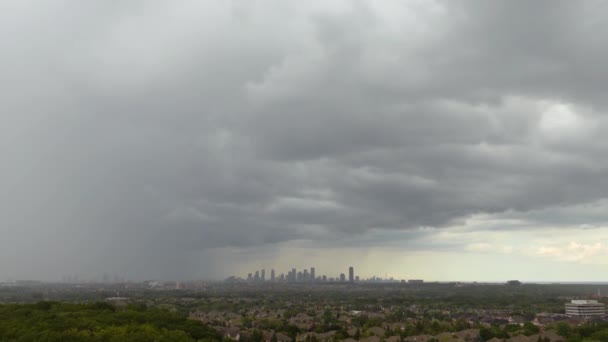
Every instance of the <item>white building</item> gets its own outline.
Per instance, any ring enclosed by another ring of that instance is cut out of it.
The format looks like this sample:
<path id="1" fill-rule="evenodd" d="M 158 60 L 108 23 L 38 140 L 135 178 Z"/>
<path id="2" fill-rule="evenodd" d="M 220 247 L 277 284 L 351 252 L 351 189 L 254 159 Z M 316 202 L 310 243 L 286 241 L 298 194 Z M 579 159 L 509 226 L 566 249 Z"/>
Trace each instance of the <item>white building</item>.
<path id="1" fill-rule="evenodd" d="M 565 303 L 565 314 L 572 316 L 580 316 L 584 317 L 595 316 L 601 316 L 606 315 L 605 303 L 600 303 L 596 300 L 572 300 L 571 303 Z"/>

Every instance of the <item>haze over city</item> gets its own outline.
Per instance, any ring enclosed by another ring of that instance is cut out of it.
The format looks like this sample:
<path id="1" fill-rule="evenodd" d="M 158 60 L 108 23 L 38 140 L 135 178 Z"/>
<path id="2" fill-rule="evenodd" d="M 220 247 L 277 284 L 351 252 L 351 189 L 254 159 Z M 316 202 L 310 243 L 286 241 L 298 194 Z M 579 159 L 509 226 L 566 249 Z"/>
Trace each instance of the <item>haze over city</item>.
<path id="1" fill-rule="evenodd" d="M 601 27 L 608 17 L 608 3 L 597 1 L 219 1 L 11 1 L 0 1 L 0 76 L 0 280 L 33 279 L 52 281 L 77 275 L 81 280 L 106 274 L 129 280 L 165 279 L 170 280 L 221 279 L 263 269 L 287 270 L 310 268 L 336 277 L 353 265 L 362 279 L 374 276 L 435 281 L 608 281 L 608 123 L 605 91 L 608 80 L 608 32 Z"/>

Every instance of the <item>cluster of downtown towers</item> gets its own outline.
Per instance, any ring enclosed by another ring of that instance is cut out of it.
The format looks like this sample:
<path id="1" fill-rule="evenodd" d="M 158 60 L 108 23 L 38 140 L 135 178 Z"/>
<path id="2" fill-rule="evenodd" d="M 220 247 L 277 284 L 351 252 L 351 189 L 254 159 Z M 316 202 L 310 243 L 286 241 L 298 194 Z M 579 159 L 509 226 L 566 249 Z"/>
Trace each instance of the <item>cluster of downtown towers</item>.
<path id="1" fill-rule="evenodd" d="M 277 276 L 274 269 L 271 269 L 269 279 L 266 278 L 266 273 L 265 268 L 258 272 L 256 269 L 255 273 L 248 273 L 247 280 L 251 282 L 264 282 L 268 281 L 273 282 L 334 282 L 345 282 L 347 281 L 345 273 L 341 273 L 339 277 L 333 278 L 329 278 L 325 275 L 316 276 L 315 269 L 316 268 L 312 267 L 309 269 L 303 269 L 302 271 L 298 271 L 294 268 L 285 275 L 284 272 Z M 354 282 L 359 280 L 359 277 L 354 275 L 354 268 L 351 266 L 348 271 L 348 282 Z"/>

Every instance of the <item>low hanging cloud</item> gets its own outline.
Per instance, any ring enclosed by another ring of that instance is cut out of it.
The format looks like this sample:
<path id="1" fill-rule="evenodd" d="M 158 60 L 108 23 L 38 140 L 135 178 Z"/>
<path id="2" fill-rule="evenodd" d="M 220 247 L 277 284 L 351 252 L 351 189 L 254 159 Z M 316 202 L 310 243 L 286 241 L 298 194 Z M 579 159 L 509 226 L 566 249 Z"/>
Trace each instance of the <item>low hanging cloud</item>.
<path id="1" fill-rule="evenodd" d="M 259 2 L 233 1 L 135 2 L 128 4 L 63 1 L 58 4 L 9 1 L 0 4 L 0 31 L 5 36 L 0 62 L 3 79 L 0 121 L 0 198 L 1 260 L 10 260 L 25 251 L 41 264 L 36 267 L 2 261 L 9 273 L 69 272 L 73 269 L 111 269 L 138 268 L 141 277 L 167 275 L 161 269 L 187 264 L 183 272 L 210 265 L 192 261 L 190 253 L 229 246 L 259 246 L 294 240 L 339 240 L 347 236 L 372 234 L 379 229 L 408 230 L 423 227 L 450 227 L 478 214 L 515 216 L 547 210 L 573 210 L 586 203 L 602 202 L 608 189 L 607 171 L 606 104 L 604 89 L 608 76 L 603 65 L 608 53 L 601 24 L 608 15 L 608 8 L 602 2 L 539 2 L 522 4 L 509 1 L 363 2 Z"/>

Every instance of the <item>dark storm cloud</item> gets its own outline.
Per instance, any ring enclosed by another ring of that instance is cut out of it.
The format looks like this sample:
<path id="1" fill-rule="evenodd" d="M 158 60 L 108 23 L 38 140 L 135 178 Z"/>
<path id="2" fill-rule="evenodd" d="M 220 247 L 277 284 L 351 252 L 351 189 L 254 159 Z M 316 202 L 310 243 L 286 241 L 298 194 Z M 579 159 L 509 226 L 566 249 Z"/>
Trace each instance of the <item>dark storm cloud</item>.
<path id="1" fill-rule="evenodd" d="M 63 272 L 86 268 L 121 270 L 137 268 L 141 277 L 168 275 L 163 269 L 180 264 L 190 272 L 190 253 L 214 247 L 259 245 L 299 239 L 333 239 L 378 228 L 406 229 L 424 226 L 441 227 L 476 213 L 521 212 L 602 200 L 608 187 L 605 177 L 607 142 L 602 133 L 606 125 L 603 85 L 607 82 L 605 32 L 600 26 L 608 11 L 603 2 L 492 2 L 352 3 L 189 2 L 82 3 L 65 1 L 55 5 L 8 1 L 1 5 L 0 30 L 3 37 L 0 71 L 4 79 L 0 101 L 1 203 L 2 260 L 27 252 L 37 261 L 31 272 Z M 9 273 L 19 274 L 20 265 L 6 263 Z"/>

